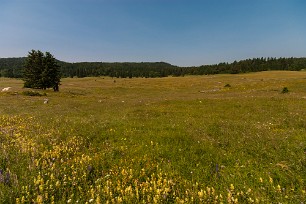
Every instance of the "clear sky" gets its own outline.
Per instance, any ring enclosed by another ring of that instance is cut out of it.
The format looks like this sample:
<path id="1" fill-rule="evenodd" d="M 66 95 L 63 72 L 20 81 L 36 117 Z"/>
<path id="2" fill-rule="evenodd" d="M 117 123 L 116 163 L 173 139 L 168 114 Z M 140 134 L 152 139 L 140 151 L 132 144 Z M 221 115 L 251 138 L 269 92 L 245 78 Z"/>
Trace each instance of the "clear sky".
<path id="1" fill-rule="evenodd" d="M 256 57 L 306 57 L 306 0 L 301 0 L 0 0 L 0 57 L 19 57 L 26 56 L 31 49 L 51 52 L 57 59 L 70 62 L 91 61 L 116 62 L 149 62 L 162 61 L 181 66 L 193 66 L 238 60 Z"/>

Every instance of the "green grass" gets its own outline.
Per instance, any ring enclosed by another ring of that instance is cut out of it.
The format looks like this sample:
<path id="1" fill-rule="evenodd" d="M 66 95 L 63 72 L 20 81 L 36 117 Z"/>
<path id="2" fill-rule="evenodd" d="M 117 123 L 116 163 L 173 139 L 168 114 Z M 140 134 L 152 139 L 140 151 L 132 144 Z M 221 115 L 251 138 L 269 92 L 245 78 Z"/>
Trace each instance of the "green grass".
<path id="1" fill-rule="evenodd" d="M 0 78 L 0 88 L 12 87 L 11 92 L 0 92 L 0 166 L 4 176 L 9 172 L 10 178 L 9 182 L 0 181 L 0 203 L 26 202 L 65 203 L 69 202 L 122 203 L 208 203 L 216 201 L 218 203 L 252 203 L 300 203 L 305 200 L 306 156 L 306 72 L 273 71 L 247 74 L 175 77 L 152 79 L 123 79 L 101 78 L 63 79 L 59 92 L 34 90 L 44 96 L 28 96 L 21 94 L 29 90 L 21 88 L 24 83 L 20 80 Z M 288 87 L 289 92 L 285 94 L 281 93 L 284 87 Z M 44 104 L 44 98 L 49 98 L 49 104 Z"/>

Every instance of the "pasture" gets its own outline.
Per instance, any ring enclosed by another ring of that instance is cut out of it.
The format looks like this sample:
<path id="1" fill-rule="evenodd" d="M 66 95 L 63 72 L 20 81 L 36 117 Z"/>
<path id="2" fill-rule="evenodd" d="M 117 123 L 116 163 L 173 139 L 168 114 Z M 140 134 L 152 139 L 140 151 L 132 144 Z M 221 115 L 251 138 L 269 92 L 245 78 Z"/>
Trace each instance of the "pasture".
<path id="1" fill-rule="evenodd" d="M 218 75 L 153 78 L 64 78 L 59 92 L 34 90 L 44 96 L 29 96 L 23 93 L 28 90 L 23 88 L 23 80 L 0 78 L 0 88 L 11 87 L 9 91 L 0 92 L 0 202 L 7 203 L 244 203 L 303 203 L 306 199 L 306 72 L 280 71 L 265 72 L 231 75 Z M 284 87 L 288 87 L 289 93 L 281 93 Z M 48 98 L 48 103 L 43 102 Z"/>

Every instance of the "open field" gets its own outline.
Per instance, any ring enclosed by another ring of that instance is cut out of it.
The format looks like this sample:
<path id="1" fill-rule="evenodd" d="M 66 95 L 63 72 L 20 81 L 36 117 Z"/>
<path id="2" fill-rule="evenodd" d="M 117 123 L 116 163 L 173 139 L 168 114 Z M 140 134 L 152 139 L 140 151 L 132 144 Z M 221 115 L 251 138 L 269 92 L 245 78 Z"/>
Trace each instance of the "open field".
<path id="1" fill-rule="evenodd" d="M 51 91 L 35 91 L 48 94 L 44 96 L 23 96 L 23 81 L 14 79 L 0 78 L 0 88 L 12 87 L 9 92 L 0 92 L 0 203 L 122 203 L 290 203 L 303 203 L 306 199 L 306 72 L 273 71 L 247 74 L 174 77 L 149 79 L 144 78 L 122 79 L 104 77 L 94 78 L 63 78 L 59 93 Z M 281 93 L 284 87 L 288 87 L 289 93 Z M 44 104 L 44 98 L 49 99 L 49 103 Z"/>

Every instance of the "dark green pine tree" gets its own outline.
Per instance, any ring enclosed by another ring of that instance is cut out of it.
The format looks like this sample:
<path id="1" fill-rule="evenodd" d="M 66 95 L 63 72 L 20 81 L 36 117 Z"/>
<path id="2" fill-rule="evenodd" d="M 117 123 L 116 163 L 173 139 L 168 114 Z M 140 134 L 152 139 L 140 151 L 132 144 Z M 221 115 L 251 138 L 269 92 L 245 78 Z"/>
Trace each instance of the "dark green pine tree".
<path id="1" fill-rule="evenodd" d="M 53 55 L 48 52 L 45 53 L 44 62 L 44 69 L 42 73 L 42 80 L 44 85 L 44 89 L 47 88 L 53 88 L 55 92 L 56 91 L 59 91 L 60 77 L 61 79 L 60 69 L 59 64 L 58 66 L 56 60 L 53 56 Z"/>
<path id="2" fill-rule="evenodd" d="M 30 52 L 29 53 L 25 63 L 23 73 L 24 87 L 29 88 L 41 88 L 41 75 L 43 68 L 43 54 L 42 52 L 38 50 L 38 51 L 33 50 Z"/>
<path id="3" fill-rule="evenodd" d="M 24 65 L 23 76 L 24 83 L 24 87 L 29 88 L 41 89 L 52 88 L 53 88 L 55 92 L 59 90 L 60 78 L 61 77 L 59 67 L 56 62 L 56 59 L 48 52 L 47 51 L 44 55 L 41 51 L 37 50 L 39 51 L 31 50 L 33 51 L 29 52 L 28 56 Z"/>

